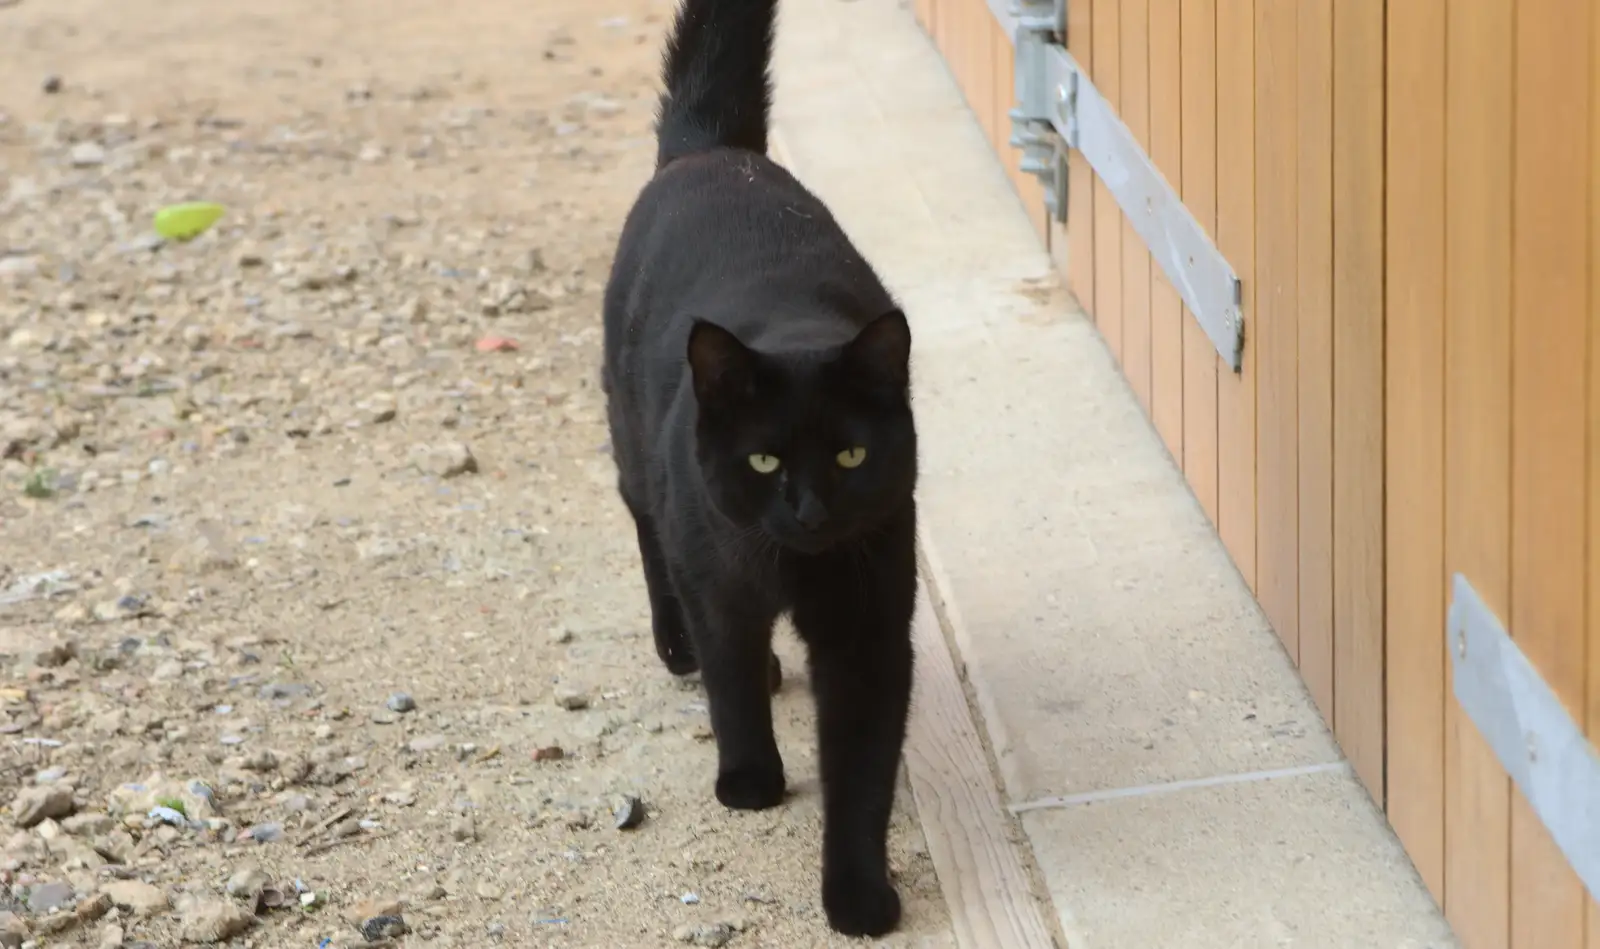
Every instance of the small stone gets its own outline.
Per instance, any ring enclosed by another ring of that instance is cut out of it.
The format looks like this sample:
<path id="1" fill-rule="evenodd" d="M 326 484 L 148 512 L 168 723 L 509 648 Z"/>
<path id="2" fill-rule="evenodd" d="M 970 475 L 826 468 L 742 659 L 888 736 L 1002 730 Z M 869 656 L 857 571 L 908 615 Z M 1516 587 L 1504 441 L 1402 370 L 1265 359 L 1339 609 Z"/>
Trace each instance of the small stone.
<path id="1" fill-rule="evenodd" d="M 422 452 L 425 468 L 428 472 L 446 479 L 477 472 L 479 468 L 476 458 L 466 445 L 458 442 L 450 442 L 424 448 Z"/>
<path id="2" fill-rule="evenodd" d="M 573 637 L 571 630 L 564 626 L 559 626 L 554 628 L 550 632 L 550 641 L 555 644 L 566 644 L 571 642 Z"/>
<path id="3" fill-rule="evenodd" d="M 560 708 L 570 711 L 586 709 L 589 704 L 589 698 L 585 693 L 571 688 L 559 687 L 554 691 L 554 702 Z"/>
<path id="4" fill-rule="evenodd" d="M 69 157 L 72 165 L 76 167 L 92 167 L 102 165 L 106 159 L 106 153 L 104 148 L 95 142 L 81 142 L 74 145 L 70 150 Z"/>
<path id="5" fill-rule="evenodd" d="M 121 949 L 124 945 L 125 935 L 122 927 L 114 923 L 109 923 L 100 930 L 96 949 Z"/>
<path id="6" fill-rule="evenodd" d="M 17 795 L 12 804 L 13 819 L 18 827 L 30 828 L 47 819 L 59 819 L 69 816 L 75 810 L 74 789 L 63 784 L 46 787 L 35 787 L 23 788 Z"/>
<path id="7" fill-rule="evenodd" d="M 453 820 L 450 828 L 452 837 L 456 842 L 470 842 L 476 840 L 478 836 L 474 822 L 469 815 L 461 815 Z"/>
<path id="8" fill-rule="evenodd" d="M 561 760 L 566 756 L 563 748 L 556 745 L 537 748 L 533 751 L 532 757 L 535 762 L 553 761 Z"/>
<path id="9" fill-rule="evenodd" d="M 169 905 L 168 895 L 162 889 L 139 880 L 122 880 L 106 883 L 100 890 L 111 898 L 113 903 L 120 908 L 127 909 L 138 916 L 149 916 L 166 910 Z"/>
<path id="10" fill-rule="evenodd" d="M 231 896 L 249 901 L 255 899 L 270 882 L 270 877 L 258 867 L 247 866 L 234 873 L 227 882 L 225 891 Z"/>
<path id="11" fill-rule="evenodd" d="M 642 801 L 637 797 L 630 795 L 624 795 L 617 803 L 613 810 L 615 828 L 624 831 L 635 829 L 645 820 L 645 808 Z"/>
<path id="12" fill-rule="evenodd" d="M 250 929 L 256 922 L 255 915 L 236 904 L 214 900 L 198 900 L 189 907 L 183 915 L 181 931 L 182 938 L 188 941 L 206 944 L 214 944 L 224 942 Z"/>
<path id="13" fill-rule="evenodd" d="M 734 937 L 734 929 L 728 923 L 718 922 L 709 924 L 687 924 L 677 927 L 672 934 L 676 941 L 695 946 L 716 948 L 724 946 Z"/>
<path id="14" fill-rule="evenodd" d="M 52 95 L 57 94 L 62 91 L 64 83 L 61 76 L 54 74 L 47 74 L 41 82 L 41 91 L 48 95 Z"/>
<path id="15" fill-rule="evenodd" d="M 92 812 L 85 812 L 70 816 L 61 821 L 62 829 L 71 835 L 92 837 L 108 833 L 115 829 L 116 823 L 114 819 L 107 814 Z"/>
<path id="16" fill-rule="evenodd" d="M 356 903 L 344 911 L 343 916 L 351 924 L 359 928 L 363 922 L 374 917 L 389 916 L 400 916 L 402 912 L 402 902 L 394 899 L 366 899 Z"/>
<path id="17" fill-rule="evenodd" d="M 73 641 L 56 642 L 39 651 L 33 658 L 34 665 L 43 668 L 56 668 L 64 665 L 78 654 L 76 645 Z"/>
<path id="18" fill-rule="evenodd" d="M 427 735 L 415 738 L 409 741 L 406 747 L 412 754 L 422 754 L 435 751 L 444 746 L 446 739 L 443 735 Z"/>
<path id="19" fill-rule="evenodd" d="M 267 749 L 258 749 L 243 758 L 242 767 L 251 771 L 258 772 L 275 771 L 279 766 L 279 760 L 273 752 Z"/>
<path id="20" fill-rule="evenodd" d="M 504 892 L 502 888 L 489 881 L 480 881 L 474 889 L 479 898 L 489 902 L 497 901 L 503 898 Z"/>
<path id="21" fill-rule="evenodd" d="M 114 903 L 106 893 L 100 892 L 81 900 L 74 909 L 74 915 L 79 923 L 92 922 L 101 918 L 111 911 Z"/>
<path id="22" fill-rule="evenodd" d="M 362 936 L 367 942 L 375 942 L 385 939 L 397 938 L 405 935 L 409 932 L 409 928 L 401 916 L 395 915 L 381 915 L 369 918 L 362 922 L 359 928 Z"/>
<path id="23" fill-rule="evenodd" d="M 391 695 L 386 702 L 386 707 L 392 711 L 399 713 L 407 713 L 415 710 L 416 704 L 412 696 L 402 691 Z"/>
<path id="24" fill-rule="evenodd" d="M 36 914 L 43 915 L 64 907 L 71 903 L 74 897 L 73 887 L 66 882 L 54 881 L 32 885 L 27 892 L 27 904 L 29 909 Z"/>
<path id="25" fill-rule="evenodd" d="M 18 949 L 30 935 L 29 927 L 24 919 L 15 913 L 8 911 L 0 911 L 0 947 L 7 949 Z"/>

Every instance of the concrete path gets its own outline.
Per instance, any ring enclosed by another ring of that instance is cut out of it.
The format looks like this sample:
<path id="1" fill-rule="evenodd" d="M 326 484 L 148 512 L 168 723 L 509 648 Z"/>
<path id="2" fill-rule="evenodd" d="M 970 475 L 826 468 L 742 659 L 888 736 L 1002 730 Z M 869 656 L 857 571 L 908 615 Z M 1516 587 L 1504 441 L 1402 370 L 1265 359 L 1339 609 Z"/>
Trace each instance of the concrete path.
<path id="1" fill-rule="evenodd" d="M 786 0 L 778 68 L 779 145 L 790 167 L 825 198 L 905 303 L 916 328 L 916 396 L 924 442 L 923 533 L 931 583 L 987 735 L 1002 799 L 1020 824 L 1063 934 L 1072 948 L 1443 947 L 1456 944 L 1391 832 L 1347 766 L 1280 646 L 1091 325 L 1060 287 L 1051 263 L 945 66 L 904 5 L 888 0 Z"/>

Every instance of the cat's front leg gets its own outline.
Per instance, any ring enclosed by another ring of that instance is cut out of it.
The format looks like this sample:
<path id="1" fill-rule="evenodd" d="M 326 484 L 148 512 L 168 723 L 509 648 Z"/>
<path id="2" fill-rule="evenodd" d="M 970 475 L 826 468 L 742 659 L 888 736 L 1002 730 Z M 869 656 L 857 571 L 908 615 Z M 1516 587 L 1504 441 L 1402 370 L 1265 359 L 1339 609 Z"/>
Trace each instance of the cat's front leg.
<path id="1" fill-rule="evenodd" d="M 684 597 L 703 684 L 706 689 L 712 727 L 718 750 L 717 798 L 726 807 L 755 811 L 782 804 L 786 789 L 786 779 L 773 728 L 771 704 L 772 676 L 771 630 L 777 614 L 738 596 L 720 591 L 698 590 Z"/>
<path id="2" fill-rule="evenodd" d="M 910 627 L 915 600 L 915 554 L 908 539 L 905 551 L 895 551 L 866 570 L 854 565 L 840 571 L 840 584 L 830 595 L 813 597 L 795 608 L 795 623 L 810 647 L 813 685 L 817 706 L 824 812 L 823 845 L 823 905 L 831 927 L 846 935 L 881 936 L 897 927 L 902 909 L 888 872 L 887 837 L 912 688 L 913 666 Z"/>

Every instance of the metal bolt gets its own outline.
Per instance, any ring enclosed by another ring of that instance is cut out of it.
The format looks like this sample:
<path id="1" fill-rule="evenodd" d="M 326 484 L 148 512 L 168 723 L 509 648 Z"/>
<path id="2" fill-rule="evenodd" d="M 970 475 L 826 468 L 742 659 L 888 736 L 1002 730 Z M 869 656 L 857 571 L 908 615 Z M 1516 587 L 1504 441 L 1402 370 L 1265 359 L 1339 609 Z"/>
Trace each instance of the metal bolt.
<path id="1" fill-rule="evenodd" d="M 1458 630 L 1456 638 L 1457 652 L 1458 658 L 1465 659 L 1467 654 L 1467 642 L 1466 635 L 1464 630 Z"/>
<path id="2" fill-rule="evenodd" d="M 1538 759 L 1538 748 L 1535 734 L 1530 732 L 1525 736 L 1527 753 L 1530 764 L 1537 763 Z"/>
<path id="3" fill-rule="evenodd" d="M 1069 95 L 1067 87 L 1063 84 L 1058 84 L 1056 88 L 1056 94 L 1057 102 L 1064 105 L 1068 102 Z"/>

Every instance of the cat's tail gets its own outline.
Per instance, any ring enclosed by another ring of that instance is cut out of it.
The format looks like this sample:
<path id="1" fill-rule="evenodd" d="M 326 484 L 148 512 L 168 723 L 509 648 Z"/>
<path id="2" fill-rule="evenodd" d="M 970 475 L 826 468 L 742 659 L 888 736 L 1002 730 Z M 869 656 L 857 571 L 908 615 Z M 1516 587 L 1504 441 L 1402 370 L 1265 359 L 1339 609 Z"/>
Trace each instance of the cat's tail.
<path id="1" fill-rule="evenodd" d="M 765 155 L 772 91 L 769 73 L 778 0 L 682 0 L 665 50 L 663 76 L 665 88 L 657 115 L 658 169 L 681 157 L 718 148 L 739 148 Z"/>

